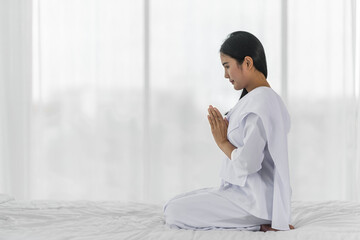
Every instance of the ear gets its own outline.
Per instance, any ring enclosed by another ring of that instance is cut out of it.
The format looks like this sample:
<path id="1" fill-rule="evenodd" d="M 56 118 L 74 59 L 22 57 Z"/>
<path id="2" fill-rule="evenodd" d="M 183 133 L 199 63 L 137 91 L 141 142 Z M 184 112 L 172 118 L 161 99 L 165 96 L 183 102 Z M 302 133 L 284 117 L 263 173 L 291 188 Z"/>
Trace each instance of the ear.
<path id="1" fill-rule="evenodd" d="M 251 69 L 253 65 L 253 59 L 251 57 L 247 56 L 246 56 L 244 60 L 247 68 Z"/>

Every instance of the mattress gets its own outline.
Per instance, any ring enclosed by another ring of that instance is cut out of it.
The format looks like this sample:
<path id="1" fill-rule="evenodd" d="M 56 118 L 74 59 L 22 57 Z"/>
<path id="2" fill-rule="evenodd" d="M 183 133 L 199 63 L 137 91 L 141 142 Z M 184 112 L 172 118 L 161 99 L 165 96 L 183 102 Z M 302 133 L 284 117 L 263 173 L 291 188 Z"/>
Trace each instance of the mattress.
<path id="1" fill-rule="evenodd" d="M 171 229 L 165 224 L 162 210 L 163 204 L 148 204 L 136 202 L 106 201 L 47 201 L 43 200 L 25 201 L 18 201 L 8 195 L 0 194 L 0 240 L 24 239 L 29 240 L 35 239 L 39 240 L 90 239 L 100 240 L 105 239 L 147 239 L 196 240 L 204 239 L 208 240 L 217 239 L 227 240 L 244 239 L 298 239 L 312 239 L 316 240 L 323 239 L 331 240 L 333 239 L 360 240 L 360 203 L 345 201 L 322 201 L 316 202 L 292 201 L 292 224 L 296 229 L 288 231 L 268 232 L 242 231 L 230 229 L 200 230 Z"/>

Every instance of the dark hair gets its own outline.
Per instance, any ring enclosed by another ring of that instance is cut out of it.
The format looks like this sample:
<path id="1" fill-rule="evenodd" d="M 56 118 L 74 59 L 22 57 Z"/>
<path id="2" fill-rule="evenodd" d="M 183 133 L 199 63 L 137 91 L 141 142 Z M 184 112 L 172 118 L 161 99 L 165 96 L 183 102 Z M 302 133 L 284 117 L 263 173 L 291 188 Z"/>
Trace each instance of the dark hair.
<path id="1" fill-rule="evenodd" d="M 238 64 L 240 65 L 244 62 L 244 58 L 247 56 L 251 57 L 253 60 L 254 67 L 259 71 L 264 74 L 265 78 L 267 78 L 267 67 L 265 54 L 264 49 L 261 43 L 258 38 L 257 38 L 252 34 L 248 32 L 244 31 L 236 31 L 229 34 L 227 38 L 223 43 L 220 48 L 220 52 L 233 58 L 237 60 Z M 244 88 L 241 95 L 240 99 L 248 93 L 246 89 Z"/>

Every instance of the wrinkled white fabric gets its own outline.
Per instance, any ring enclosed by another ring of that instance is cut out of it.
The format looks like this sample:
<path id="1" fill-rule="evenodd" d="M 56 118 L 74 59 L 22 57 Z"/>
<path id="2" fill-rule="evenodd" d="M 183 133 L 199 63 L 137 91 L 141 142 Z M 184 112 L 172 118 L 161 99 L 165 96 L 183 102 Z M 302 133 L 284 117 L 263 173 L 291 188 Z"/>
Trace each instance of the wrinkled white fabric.
<path id="1" fill-rule="evenodd" d="M 194 230 L 228 229 L 233 229 L 251 231 L 259 231 L 262 224 L 270 224 L 271 221 L 255 217 L 242 209 L 242 208 L 227 199 L 223 197 L 222 191 L 230 191 L 227 186 L 222 186 L 219 188 L 204 188 L 177 195 L 166 203 L 163 208 L 165 221 L 170 228 Z"/>
<path id="2" fill-rule="evenodd" d="M 315 202 L 293 201 L 292 206 L 292 213 L 294 230 L 273 232 L 249 231 L 238 231 L 238 229 L 213 229 L 209 231 L 191 231 L 180 229 L 173 229 L 164 224 L 162 204 L 148 204 L 132 202 L 109 201 L 15 201 L 9 196 L 6 202 L 0 204 L 0 240 L 7 240 L 86 240 L 99 240 L 122 239 L 141 240 L 145 239 L 162 240 L 184 240 L 188 239 L 197 240 L 240 240 L 287 240 L 294 239 L 301 240 L 316 239 L 337 240 L 341 239 L 352 240 L 360 240 L 360 203 L 345 201 L 323 201 Z"/>
<path id="3" fill-rule="evenodd" d="M 244 186 L 248 176 L 259 171 L 262 167 L 262 163 L 264 158 L 264 150 L 266 146 L 266 139 L 265 132 L 260 117 L 252 112 L 244 118 L 244 128 L 236 127 L 228 130 L 228 140 L 237 148 L 231 152 L 231 160 L 225 156 L 220 174 L 221 178 L 239 186 Z"/>

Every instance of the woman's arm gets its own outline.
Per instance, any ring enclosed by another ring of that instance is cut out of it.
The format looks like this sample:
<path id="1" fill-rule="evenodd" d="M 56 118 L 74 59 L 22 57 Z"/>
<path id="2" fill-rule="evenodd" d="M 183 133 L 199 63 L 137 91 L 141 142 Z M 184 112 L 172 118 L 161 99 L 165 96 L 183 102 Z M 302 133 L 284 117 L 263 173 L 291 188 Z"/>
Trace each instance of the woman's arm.
<path id="1" fill-rule="evenodd" d="M 215 141 L 219 148 L 227 155 L 230 160 L 232 151 L 237 148 L 232 144 L 231 144 L 227 138 L 227 136 L 228 122 L 226 118 L 223 118 L 221 114 L 217 108 L 214 108 L 211 104 L 208 109 L 209 114 L 208 117 L 209 122 L 211 126 L 211 130 Z"/>

